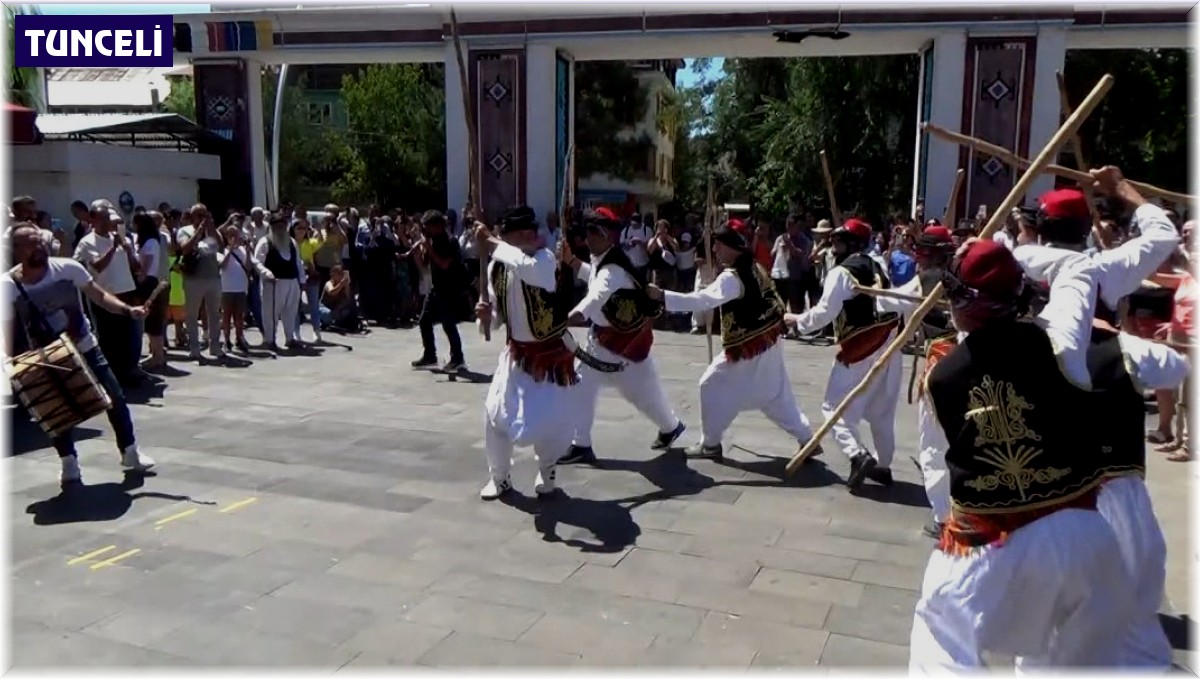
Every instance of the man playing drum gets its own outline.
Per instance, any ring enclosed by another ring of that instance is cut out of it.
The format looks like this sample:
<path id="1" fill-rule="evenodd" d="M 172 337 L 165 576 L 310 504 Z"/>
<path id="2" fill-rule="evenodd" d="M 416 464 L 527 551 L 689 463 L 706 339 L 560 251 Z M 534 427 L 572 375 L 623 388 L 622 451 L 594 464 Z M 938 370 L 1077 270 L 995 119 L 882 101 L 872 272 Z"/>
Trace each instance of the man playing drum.
<path id="1" fill-rule="evenodd" d="M 108 311 L 137 319 L 146 316 L 145 307 L 131 307 L 97 285 L 83 265 L 68 258 L 50 257 L 47 246 L 34 224 L 20 223 L 12 231 L 14 269 L 0 276 L 3 299 L 0 303 L 0 318 L 3 322 L 5 345 L 10 355 L 17 355 L 14 342 L 19 339 L 29 349 L 43 347 L 55 341 L 61 332 L 67 334 L 111 401 L 107 415 L 115 433 L 123 467 L 131 472 L 142 472 L 153 466 L 154 461 L 138 452 L 131 415 L 121 388 L 98 345 L 85 312 L 80 292 Z M 52 442 L 61 459 L 61 482 L 65 487 L 82 481 L 71 429 L 53 438 Z M 62 393 L 60 398 L 70 398 L 70 394 Z"/>

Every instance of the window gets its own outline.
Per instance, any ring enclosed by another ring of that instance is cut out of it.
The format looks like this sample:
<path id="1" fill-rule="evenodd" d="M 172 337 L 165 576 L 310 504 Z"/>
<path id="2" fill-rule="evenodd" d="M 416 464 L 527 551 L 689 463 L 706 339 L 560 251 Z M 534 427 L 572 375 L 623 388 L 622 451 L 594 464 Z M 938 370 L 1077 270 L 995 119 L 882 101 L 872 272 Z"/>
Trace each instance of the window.
<path id="1" fill-rule="evenodd" d="M 308 121 L 310 125 L 331 125 L 333 121 L 333 107 L 331 102 L 311 102 L 307 104 Z"/>

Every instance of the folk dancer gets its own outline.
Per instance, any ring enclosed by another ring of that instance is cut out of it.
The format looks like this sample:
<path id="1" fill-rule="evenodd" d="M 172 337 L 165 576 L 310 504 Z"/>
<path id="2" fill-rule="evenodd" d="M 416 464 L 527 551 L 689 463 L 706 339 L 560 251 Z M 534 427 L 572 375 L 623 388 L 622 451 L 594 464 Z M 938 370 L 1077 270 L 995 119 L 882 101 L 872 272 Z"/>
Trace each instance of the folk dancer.
<path id="1" fill-rule="evenodd" d="M 1142 389 L 1175 388 L 1187 377 L 1187 361 L 1174 350 L 1115 330 L 1109 322 L 1121 298 L 1133 292 L 1173 254 L 1180 239 L 1164 210 L 1147 202 L 1113 166 L 1094 171 L 1097 193 L 1114 198 L 1133 212 L 1133 221 L 1142 233 L 1117 247 L 1091 255 L 1097 267 L 1099 306 L 1090 357 L 1095 385 L 1113 401 L 1101 421 L 1125 425 L 1110 444 L 1106 481 L 1099 492 L 1098 509 L 1116 533 L 1123 559 L 1134 580 L 1137 612 L 1123 640 L 1123 665 L 1166 669 L 1172 664 L 1171 646 L 1156 616 L 1163 597 L 1166 574 L 1166 543 L 1145 484 L 1144 404 L 1141 395 Z M 1043 245 L 1021 245 L 1013 253 L 1031 278 L 1053 283 L 1066 263 L 1084 248 L 1092 223 L 1083 192 L 1068 187 L 1047 193 L 1040 201 L 1035 229 Z"/>
<path id="2" fill-rule="evenodd" d="M 933 516 L 922 531 L 929 537 L 937 539 L 950 512 L 949 479 L 944 457 L 947 445 L 924 389 L 924 379 L 917 379 L 925 374 L 956 345 L 957 337 L 947 310 L 935 307 L 923 318 L 918 333 L 922 340 L 925 363 L 923 369 L 918 370 L 915 355 L 911 379 L 916 381 L 918 420 L 918 463 Z M 951 232 L 943 225 L 926 226 L 916 241 L 914 248 L 918 275 L 905 285 L 897 288 L 898 292 L 925 298 L 942 281 L 946 267 L 954 253 Z M 902 307 L 905 319 L 917 307 L 914 301 L 909 308 Z M 913 382 L 909 383 L 909 403 L 913 398 Z"/>
<path id="3" fill-rule="evenodd" d="M 299 314 L 300 294 L 305 284 L 307 276 L 295 241 L 289 236 L 286 220 L 281 214 L 273 213 L 269 219 L 269 232 L 257 244 L 253 257 L 254 263 L 262 283 L 262 296 L 265 313 L 263 327 L 264 346 L 277 346 L 275 340 L 278 324 L 282 323 L 287 348 L 294 348 L 302 343 L 299 332 Z"/>
<path id="4" fill-rule="evenodd" d="M 870 296 L 856 291 L 856 287 L 887 288 L 889 284 L 885 271 L 865 250 L 870 244 L 872 228 L 863 221 L 852 217 L 830 235 L 836 265 L 827 272 L 821 299 L 803 314 L 788 314 L 784 320 L 803 334 L 817 330 L 833 322 L 835 339 L 839 347 L 823 399 L 822 410 L 827 420 L 842 399 L 859 383 L 898 331 L 902 319 L 897 310 L 902 307 L 894 299 Z M 851 491 L 856 491 L 867 477 L 883 485 L 892 484 L 891 465 L 895 449 L 894 421 L 903 372 L 902 357 L 897 353 L 889 361 L 883 373 L 862 396 L 854 400 L 833 427 L 835 439 L 849 459 L 851 468 L 846 484 Z M 875 449 L 874 455 L 862 445 L 857 426 L 864 420 L 869 424 Z"/>
<path id="5" fill-rule="evenodd" d="M 648 293 L 652 299 L 663 299 L 667 312 L 691 312 L 720 309 L 722 352 L 716 355 L 700 381 L 702 439 L 700 443 L 687 449 L 684 454 L 690 458 L 723 459 L 722 437 L 739 412 L 756 408 L 804 446 L 814 435 L 809 422 L 796 403 L 783 358 L 783 304 L 766 270 L 755 261 L 743 236 L 726 225 L 712 234 L 714 256 L 724 269 L 711 284 L 699 292 L 676 293 L 649 286 Z"/>
<path id="6" fill-rule="evenodd" d="M 485 402 L 485 447 L 490 478 L 479 494 L 484 501 L 498 498 L 513 490 L 510 474 L 514 446 L 533 446 L 539 468 L 533 489 L 540 499 L 555 492 L 555 466 L 570 444 L 577 412 L 579 376 L 575 368 L 575 357 L 564 341 L 573 282 L 560 275 L 554 253 L 538 246 L 537 224 L 533 211 L 525 205 L 508 209 L 499 222 L 499 240 L 482 223 L 475 228 L 481 251 L 492 250 L 488 276 L 491 302 L 476 304 L 477 319 L 496 328 L 506 326 L 506 340 Z"/>
<path id="7" fill-rule="evenodd" d="M 951 263 L 944 282 L 955 328 L 966 336 L 927 374 L 925 390 L 948 443 L 945 459 L 950 478 L 951 514 L 927 566 L 910 639 L 910 671 L 924 673 L 983 669 L 985 652 L 1038 659 L 1038 663 L 1056 667 L 1113 666 L 1120 661 L 1119 641 L 1133 608 L 1128 571 L 1112 554 L 1119 550 L 1115 534 L 1096 508 L 1098 487 L 1104 478 L 1104 447 L 1111 445 L 1113 429 L 1100 420 L 1081 431 L 1066 414 L 1069 403 L 1090 414 L 1098 404 L 1091 396 L 1087 352 L 1095 295 L 1095 264 L 1081 254 L 1065 265 L 1052 286 L 1047 305 L 1033 323 L 1018 320 L 1031 298 L 1019 265 L 1004 245 L 992 240 L 970 240 Z"/>
<path id="8" fill-rule="evenodd" d="M 685 426 L 672 409 L 660 381 L 652 353 L 654 320 L 663 312 L 662 305 L 646 296 L 646 280 L 632 265 L 622 249 L 613 246 L 609 233 L 619 225 L 619 220 L 609 209 L 601 207 L 584 215 L 587 246 L 591 254 L 591 264 L 584 263 L 573 256 L 568 247 L 562 249 L 562 262 L 574 268 L 578 277 L 588 283 L 587 295 L 570 313 L 571 322 L 588 320 L 592 325 L 584 351 L 604 361 L 623 365 L 623 371 L 603 374 L 580 361 L 575 365 L 581 380 L 581 408 L 571 447 L 558 464 L 595 461 L 591 437 L 599 388 L 606 384 L 614 387 L 658 428 L 658 435 L 651 445 L 652 450 L 666 450 L 685 431 Z"/>
<path id="9" fill-rule="evenodd" d="M 34 224 L 25 222 L 16 224 L 11 234 L 15 267 L 0 278 L 4 299 L 0 307 L 0 317 L 3 321 L 5 346 L 11 356 L 52 343 L 64 332 L 68 335 L 112 403 L 106 413 L 115 435 L 122 466 L 128 471 L 140 473 L 150 469 L 155 463 L 150 457 L 139 452 L 131 415 L 121 387 L 98 344 L 84 309 L 81 293 L 94 303 L 114 314 L 141 320 L 146 314 L 145 306 L 130 306 L 96 284 L 87 269 L 73 259 L 49 256 L 50 247 Z M 73 438 L 73 430 L 69 430 L 51 440 L 61 462 L 60 480 L 65 490 L 83 482 Z M 15 333 L 14 319 L 23 326 L 20 337 Z"/>

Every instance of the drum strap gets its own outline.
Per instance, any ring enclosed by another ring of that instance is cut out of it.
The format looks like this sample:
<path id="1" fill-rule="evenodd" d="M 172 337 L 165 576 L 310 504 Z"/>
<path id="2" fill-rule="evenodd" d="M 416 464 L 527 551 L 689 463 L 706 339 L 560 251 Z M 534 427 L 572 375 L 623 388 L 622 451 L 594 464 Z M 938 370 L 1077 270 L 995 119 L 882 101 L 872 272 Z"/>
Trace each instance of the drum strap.
<path id="1" fill-rule="evenodd" d="M 57 370 L 52 369 L 47 371 L 47 377 L 63 397 L 64 404 L 82 418 L 86 414 L 85 409 L 75 399 L 66 381 Z M 46 333 L 47 338 L 54 338 L 53 330 L 39 308 L 35 305 L 22 284 L 13 277 L 13 281 L 41 330 Z M 29 324 L 22 318 L 22 324 L 31 347 L 40 350 L 44 350 L 45 343 L 35 343 Z M 81 367 L 87 368 L 87 363 Z M 46 355 L 43 353 L 43 361 Z"/>

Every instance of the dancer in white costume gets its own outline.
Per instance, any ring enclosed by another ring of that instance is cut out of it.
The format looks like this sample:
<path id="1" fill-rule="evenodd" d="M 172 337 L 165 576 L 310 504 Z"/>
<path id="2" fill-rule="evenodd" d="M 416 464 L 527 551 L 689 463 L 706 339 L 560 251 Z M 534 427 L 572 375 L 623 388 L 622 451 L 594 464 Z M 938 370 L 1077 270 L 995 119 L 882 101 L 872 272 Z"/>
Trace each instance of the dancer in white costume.
<path id="1" fill-rule="evenodd" d="M 649 299 L 645 291 L 646 283 L 642 275 L 634 268 L 621 248 L 613 247 L 609 233 L 620 223 L 616 216 L 605 207 L 583 215 L 587 246 L 591 254 L 591 264 L 584 263 L 573 256 L 568 247 L 562 250 L 563 262 L 576 270 L 578 277 L 589 284 L 585 298 L 571 311 L 571 321 L 589 320 L 592 325 L 585 348 L 586 352 L 603 361 L 623 365 L 623 370 L 615 373 L 603 373 L 580 361 L 575 365 L 580 377 L 580 410 L 572 446 L 558 464 L 595 461 L 591 435 L 600 387 L 606 385 L 614 387 L 657 427 L 659 434 L 650 447 L 654 450 L 667 449 L 683 432 L 685 427 L 671 407 L 661 384 L 651 352 L 654 320 L 661 314 L 662 305 Z"/>
<path id="2" fill-rule="evenodd" d="M 1172 663 L 1171 646 L 1156 616 L 1162 601 L 1166 574 L 1166 542 L 1153 511 L 1151 499 L 1144 482 L 1145 469 L 1144 414 L 1141 390 L 1177 388 L 1187 376 L 1187 361 L 1173 350 L 1124 333 L 1119 335 L 1111 325 L 1121 298 L 1135 291 L 1173 253 L 1180 239 L 1165 211 L 1147 202 L 1123 177 L 1117 168 L 1107 167 L 1093 172 L 1098 193 L 1115 198 L 1131 211 L 1140 235 L 1111 250 L 1103 250 L 1092 257 L 1097 267 L 1099 301 L 1091 357 L 1094 384 L 1107 390 L 1113 400 L 1104 419 L 1125 424 L 1110 447 L 1108 479 L 1101 489 L 1097 507 L 1116 533 L 1124 560 L 1133 578 L 1138 609 L 1123 640 L 1123 665 L 1145 668 L 1167 669 Z M 1041 244 L 1020 246 L 1013 253 L 1033 280 L 1052 282 L 1066 263 L 1082 249 L 1093 224 L 1084 194 L 1077 189 L 1065 188 L 1047 193 L 1039 202 L 1035 230 Z"/>
<path id="3" fill-rule="evenodd" d="M 667 312 L 693 312 L 720 308 L 722 352 L 716 355 L 700 381 L 702 439 L 699 444 L 686 449 L 687 458 L 723 458 L 722 436 L 740 411 L 758 409 L 803 445 L 811 439 L 813 432 L 807 419 L 796 403 L 783 359 L 783 304 L 766 270 L 755 262 L 743 237 L 726 225 L 713 234 L 713 253 L 724 268 L 714 282 L 699 292 L 687 293 L 665 292 L 654 286 L 647 288 L 652 299 L 664 299 Z"/>
<path id="4" fill-rule="evenodd" d="M 927 673 L 984 668 L 984 653 L 1039 659 L 1039 664 L 1057 667 L 1110 667 L 1120 663 L 1120 639 L 1134 608 L 1128 573 L 1122 561 L 1111 558 L 1119 549 L 1113 530 L 1096 509 L 1098 487 L 1105 477 L 1103 449 L 1111 443 L 1113 429 L 1101 425 L 1082 430 L 1062 413 L 1065 402 L 1089 409 L 1103 407 L 1090 388 L 1088 351 L 1098 266 L 1080 254 L 1065 264 L 1051 288 L 1048 304 L 1034 322 L 1017 321 L 1029 300 L 1019 264 L 1002 244 L 991 241 L 969 241 L 948 268 L 945 282 L 955 326 L 963 335 L 960 343 L 929 372 L 925 388 L 948 444 L 946 462 L 950 477 L 951 515 L 926 570 L 910 641 L 910 670 Z"/>
<path id="5" fill-rule="evenodd" d="M 487 397 L 485 408 L 485 445 L 490 478 L 480 493 L 482 499 L 495 499 L 512 490 L 510 475 L 513 447 L 531 445 L 535 451 L 539 469 L 533 490 L 541 498 L 555 491 L 555 464 L 569 446 L 579 404 L 574 355 L 564 342 L 570 301 L 569 294 L 560 294 L 560 279 L 554 253 L 538 246 L 537 226 L 533 211 L 525 205 L 509 209 L 499 223 L 501 238 L 497 240 L 483 224 L 476 229 L 481 249 L 491 249 L 492 260 L 488 271 L 490 298 L 496 305 L 480 302 L 476 308 L 479 321 L 506 328 L 506 340 Z"/>
<path id="6" fill-rule="evenodd" d="M 852 217 L 832 233 L 832 248 L 837 264 L 827 272 L 821 298 L 817 304 L 802 314 L 787 314 L 785 319 L 803 334 L 818 330 L 833 322 L 836 343 L 840 346 L 822 401 L 823 415 L 828 419 L 841 401 L 860 382 L 899 330 L 901 319 L 895 299 L 857 293 L 854 287 L 888 288 L 889 284 L 883 268 L 864 252 L 871 239 L 871 226 Z M 902 358 L 898 353 L 890 358 L 881 376 L 871 384 L 866 392 L 852 402 L 833 427 L 834 438 L 852 463 L 846 486 L 853 492 L 868 477 L 883 485 L 892 485 L 891 465 L 895 449 L 894 421 L 903 373 Z M 858 426 L 864 419 L 869 425 L 875 450 L 873 455 L 861 443 Z"/>

